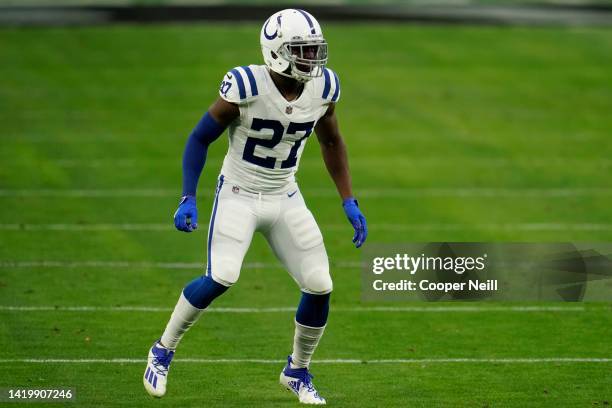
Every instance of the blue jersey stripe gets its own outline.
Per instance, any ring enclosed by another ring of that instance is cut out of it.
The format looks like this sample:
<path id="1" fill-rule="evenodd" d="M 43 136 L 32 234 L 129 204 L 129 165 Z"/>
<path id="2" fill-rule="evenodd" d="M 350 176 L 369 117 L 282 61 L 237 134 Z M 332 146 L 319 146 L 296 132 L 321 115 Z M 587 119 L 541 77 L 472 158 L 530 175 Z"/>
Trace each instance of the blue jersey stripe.
<path id="1" fill-rule="evenodd" d="M 242 76 L 238 70 L 233 68 L 230 72 L 235 76 L 238 86 L 240 99 L 242 99 L 246 98 L 246 92 L 244 82 Z"/>
<path id="2" fill-rule="evenodd" d="M 336 73 L 332 71 L 333 74 L 335 79 L 335 89 L 334 93 L 332 97 L 332 102 L 336 102 L 338 99 L 340 88 L 340 83 L 338 77 Z"/>
<path id="3" fill-rule="evenodd" d="M 207 268 L 206 275 L 211 276 L 212 278 L 211 263 L 211 249 L 213 236 L 214 224 L 217 210 L 218 198 L 222 187 L 224 182 L 224 177 L 222 174 L 219 179 L 215 195 L 215 198 L 213 206 L 213 210 L 210 222 L 208 234 L 207 253 Z"/>
<path id="4" fill-rule="evenodd" d="M 331 85 L 330 75 L 329 74 L 328 69 L 324 68 L 323 72 L 324 74 L 325 83 L 323 92 L 322 97 L 324 99 L 326 99 L 328 96 L 330 91 Z"/>
<path id="5" fill-rule="evenodd" d="M 316 34 L 316 30 L 315 29 L 311 18 L 309 14 L 303 10 L 297 9 L 295 9 L 299 12 L 305 17 L 308 23 L 311 30 L 311 34 Z"/>
<path id="6" fill-rule="evenodd" d="M 250 84 L 252 97 L 253 96 L 257 96 L 258 95 L 258 91 L 256 81 L 252 71 L 251 70 L 248 66 L 243 66 L 242 69 L 244 69 L 247 75 Z"/>

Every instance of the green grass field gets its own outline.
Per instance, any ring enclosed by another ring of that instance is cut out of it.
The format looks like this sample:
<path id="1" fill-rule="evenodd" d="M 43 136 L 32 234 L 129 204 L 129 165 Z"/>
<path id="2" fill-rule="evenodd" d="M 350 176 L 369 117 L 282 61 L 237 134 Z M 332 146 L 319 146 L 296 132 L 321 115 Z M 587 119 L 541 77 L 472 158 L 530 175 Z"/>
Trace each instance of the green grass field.
<path id="1" fill-rule="evenodd" d="M 141 376 L 148 347 L 159 336 L 183 285 L 200 272 L 205 260 L 206 221 L 214 185 L 227 144 L 224 138 L 212 146 L 199 191 L 202 229 L 193 235 L 175 232 L 171 220 L 180 192 L 180 159 L 187 134 L 215 97 L 220 79 L 229 68 L 259 61 L 258 26 L 178 26 L 0 29 L 0 368 L 0 387 L 76 387 L 78 406 L 297 406 L 295 399 L 277 385 L 277 376 L 291 347 L 292 311 L 207 313 L 183 341 L 172 369 L 167 397 L 155 402 L 143 392 Z M 612 87 L 612 31 L 603 29 L 329 25 L 330 65 L 338 73 L 344 88 L 337 112 L 350 155 L 355 192 L 370 223 L 369 242 L 478 241 L 612 241 Z M 298 175 L 304 196 L 323 229 L 335 283 L 329 325 L 315 358 L 319 360 L 354 359 L 364 363 L 313 362 L 314 381 L 331 406 L 410 407 L 584 407 L 609 405 L 612 400 L 612 315 L 609 305 L 562 305 L 551 311 L 379 311 L 360 301 L 360 253 L 351 246 L 352 229 L 346 220 L 313 138 L 307 146 Z M 259 235 L 248 253 L 240 282 L 213 305 L 218 308 L 292 308 L 300 294 Z M 185 359 L 260 359 L 266 362 L 191 362 Z M 604 362 L 561 362 L 561 358 L 604 358 Z M 140 360 L 126 363 L 86 362 L 117 358 Z M 163 308 L 159 311 L 134 311 L 131 306 Z M 440 306 L 389 304 L 381 306 Z M 384 363 L 381 359 L 408 361 Z"/>

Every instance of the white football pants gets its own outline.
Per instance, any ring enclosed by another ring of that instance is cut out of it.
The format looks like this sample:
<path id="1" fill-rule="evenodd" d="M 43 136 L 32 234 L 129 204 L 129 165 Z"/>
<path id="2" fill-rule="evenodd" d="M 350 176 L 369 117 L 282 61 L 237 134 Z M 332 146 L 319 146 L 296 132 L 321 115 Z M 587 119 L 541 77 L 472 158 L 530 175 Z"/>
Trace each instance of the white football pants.
<path id="1" fill-rule="evenodd" d="M 209 227 L 207 256 L 208 260 L 207 271 L 215 281 L 229 287 L 238 280 L 244 257 L 250 245 L 254 232 L 258 231 L 262 233 L 278 258 L 289 272 L 303 292 L 314 294 L 325 294 L 332 291 L 332 283 L 327 256 L 322 235 L 312 214 L 308 209 L 296 183 L 295 188 L 281 194 L 252 193 L 245 191 L 238 185 L 220 175 Z"/>

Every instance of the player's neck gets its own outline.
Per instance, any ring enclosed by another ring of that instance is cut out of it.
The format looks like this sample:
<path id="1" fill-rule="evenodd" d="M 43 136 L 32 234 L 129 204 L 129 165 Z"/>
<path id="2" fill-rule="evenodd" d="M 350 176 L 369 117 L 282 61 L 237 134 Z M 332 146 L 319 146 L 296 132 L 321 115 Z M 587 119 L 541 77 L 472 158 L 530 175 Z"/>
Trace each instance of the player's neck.
<path id="1" fill-rule="evenodd" d="M 292 78 L 281 75 L 273 71 L 269 70 L 272 79 L 275 85 L 281 94 L 289 101 L 293 101 L 299 97 L 303 89 L 303 83 L 300 82 Z"/>

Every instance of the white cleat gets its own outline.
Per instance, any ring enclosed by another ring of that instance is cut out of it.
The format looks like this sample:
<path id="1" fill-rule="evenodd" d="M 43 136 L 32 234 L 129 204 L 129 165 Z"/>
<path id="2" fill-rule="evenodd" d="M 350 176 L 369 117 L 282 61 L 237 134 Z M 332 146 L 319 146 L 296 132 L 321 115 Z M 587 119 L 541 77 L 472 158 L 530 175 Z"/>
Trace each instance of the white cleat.
<path id="1" fill-rule="evenodd" d="M 160 342 L 156 341 L 151 348 L 148 355 L 147 367 L 144 374 L 143 382 L 145 389 L 151 396 L 159 398 L 165 395 L 166 389 L 167 377 L 170 363 L 174 355 L 174 352 L 162 346 Z"/>
<path id="2" fill-rule="evenodd" d="M 289 356 L 287 364 L 280 375 L 280 384 L 293 393 L 298 397 L 300 403 L 316 405 L 326 405 L 326 400 L 318 394 L 311 380 L 314 377 L 309 373 L 307 368 L 291 368 L 291 356 Z"/>

